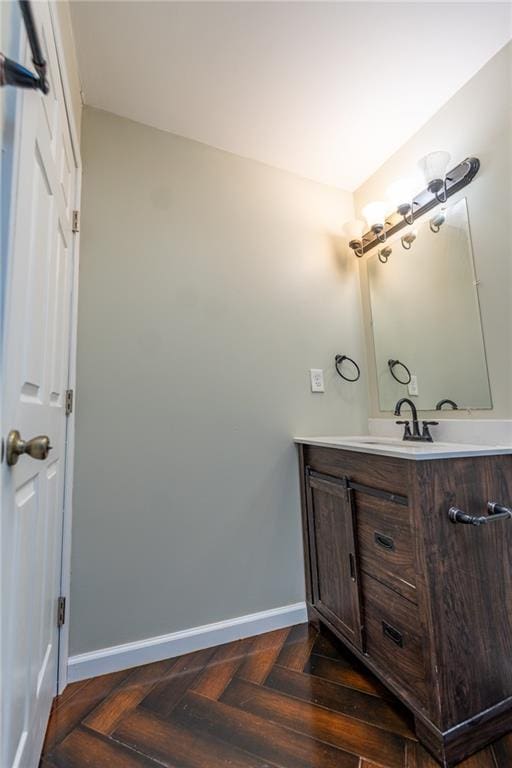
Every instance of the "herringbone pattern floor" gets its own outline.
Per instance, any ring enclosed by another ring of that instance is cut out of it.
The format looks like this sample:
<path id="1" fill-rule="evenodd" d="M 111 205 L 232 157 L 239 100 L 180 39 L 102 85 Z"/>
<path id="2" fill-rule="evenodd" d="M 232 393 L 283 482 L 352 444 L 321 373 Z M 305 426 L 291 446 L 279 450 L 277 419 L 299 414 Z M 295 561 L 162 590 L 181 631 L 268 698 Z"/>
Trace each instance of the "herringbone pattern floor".
<path id="1" fill-rule="evenodd" d="M 383 686 L 333 640 L 305 624 L 164 661 L 70 685 L 55 702 L 40 768 L 243 768 L 436 768 L 436 764 L 419 745 L 412 730 L 410 716 Z M 460 768 L 512 768 L 512 734 L 460 764 Z"/>

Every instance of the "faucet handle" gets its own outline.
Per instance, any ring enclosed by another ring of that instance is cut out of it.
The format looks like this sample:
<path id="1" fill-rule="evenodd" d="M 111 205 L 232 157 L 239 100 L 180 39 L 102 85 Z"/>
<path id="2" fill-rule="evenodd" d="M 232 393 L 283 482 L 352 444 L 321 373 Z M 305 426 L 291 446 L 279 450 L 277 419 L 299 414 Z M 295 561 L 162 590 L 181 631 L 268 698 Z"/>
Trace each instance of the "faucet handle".
<path id="1" fill-rule="evenodd" d="M 427 441 L 432 442 L 434 441 L 430 433 L 429 426 L 436 426 L 440 423 L 436 421 L 423 421 L 422 423 L 423 427 L 422 432 L 422 438 Z"/>
<path id="2" fill-rule="evenodd" d="M 408 420 L 400 420 L 395 422 L 398 425 L 404 425 L 404 434 L 403 439 L 405 439 L 411 436 L 410 423 Z"/>

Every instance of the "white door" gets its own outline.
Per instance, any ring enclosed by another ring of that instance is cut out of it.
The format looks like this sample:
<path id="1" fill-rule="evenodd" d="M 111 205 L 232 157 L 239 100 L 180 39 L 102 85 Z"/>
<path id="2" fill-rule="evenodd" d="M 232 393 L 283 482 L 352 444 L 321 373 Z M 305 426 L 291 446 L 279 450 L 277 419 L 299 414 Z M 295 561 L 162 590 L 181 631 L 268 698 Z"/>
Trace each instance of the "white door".
<path id="1" fill-rule="evenodd" d="M 72 211 L 74 203 L 76 174 L 48 3 L 35 1 L 32 6 L 49 71 L 50 93 L 46 96 L 34 91 L 18 91 L 14 130 L 10 233 L 7 261 L 3 339 L 2 382 L 2 423 L 5 452 L 1 466 L 1 685 L 2 704 L 0 762 L 1 768 L 36 768 L 52 701 L 57 691 L 59 630 L 57 624 L 57 608 L 60 589 L 66 434 L 65 400 L 68 376 L 72 286 L 73 282 Z M 21 454 L 15 466 L 7 466 L 5 450 L 7 434 L 16 429 L 25 441 L 39 435 L 48 435 L 52 447 L 48 457 L 42 460 Z M 32 67 L 23 28 L 21 49 L 28 67 Z"/>

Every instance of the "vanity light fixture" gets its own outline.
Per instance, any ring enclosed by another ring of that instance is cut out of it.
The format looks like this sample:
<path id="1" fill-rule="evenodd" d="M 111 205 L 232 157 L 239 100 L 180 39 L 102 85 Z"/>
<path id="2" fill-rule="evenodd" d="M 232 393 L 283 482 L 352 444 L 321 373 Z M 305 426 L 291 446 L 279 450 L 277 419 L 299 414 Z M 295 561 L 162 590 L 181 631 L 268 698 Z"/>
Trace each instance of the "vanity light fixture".
<path id="1" fill-rule="evenodd" d="M 343 229 L 348 239 L 349 246 L 359 258 L 363 256 L 363 245 L 362 241 L 364 228 L 364 221 L 360 220 L 351 220 L 344 225 Z"/>
<path id="2" fill-rule="evenodd" d="M 385 202 L 379 201 L 368 203 L 363 209 L 362 213 L 369 227 L 379 241 L 380 242 L 386 242 L 386 237 L 385 225 L 386 221 L 386 211 L 387 207 Z"/>
<path id="3" fill-rule="evenodd" d="M 401 242 L 403 249 L 410 250 L 414 241 L 416 240 L 417 236 L 417 229 L 412 229 L 401 237 Z"/>
<path id="4" fill-rule="evenodd" d="M 414 196 L 414 183 L 412 179 L 400 179 L 390 185 L 387 191 L 387 195 L 399 215 L 402 216 L 406 224 L 411 225 L 414 223 L 413 200 Z"/>
<path id="5" fill-rule="evenodd" d="M 446 174 L 451 155 L 446 151 L 436 151 L 428 154 L 418 161 L 418 165 L 423 173 L 429 191 L 434 194 L 438 201 L 443 203 L 447 201 Z"/>
<path id="6" fill-rule="evenodd" d="M 472 182 L 479 170 L 480 162 L 477 157 L 471 156 L 466 158 L 446 172 L 450 157 L 448 152 L 441 151 L 431 153 L 420 160 L 419 164 L 424 173 L 428 186 L 411 196 L 411 189 L 415 183 L 414 178 L 401 180 L 389 188 L 388 194 L 394 203 L 394 211 L 383 202 L 372 202 L 365 206 L 362 213 L 366 220 L 369 228 L 364 232 L 364 223 L 358 220 L 347 223 L 344 228 L 351 249 L 360 257 L 381 245 L 389 238 L 418 220 L 428 212 L 438 209 L 440 204 Z M 434 214 L 430 224 L 432 232 L 438 232 L 445 220 L 444 215 Z M 401 238 L 402 245 L 407 251 L 414 240 L 414 229 Z"/>
<path id="7" fill-rule="evenodd" d="M 441 226 L 445 223 L 446 219 L 446 215 L 444 210 L 440 210 L 435 216 L 431 218 L 429 222 L 430 230 L 434 233 L 439 233 Z"/>
<path id="8" fill-rule="evenodd" d="M 386 264 L 392 252 L 392 250 L 391 246 L 385 246 L 385 247 L 378 250 L 378 258 L 381 263 Z"/>

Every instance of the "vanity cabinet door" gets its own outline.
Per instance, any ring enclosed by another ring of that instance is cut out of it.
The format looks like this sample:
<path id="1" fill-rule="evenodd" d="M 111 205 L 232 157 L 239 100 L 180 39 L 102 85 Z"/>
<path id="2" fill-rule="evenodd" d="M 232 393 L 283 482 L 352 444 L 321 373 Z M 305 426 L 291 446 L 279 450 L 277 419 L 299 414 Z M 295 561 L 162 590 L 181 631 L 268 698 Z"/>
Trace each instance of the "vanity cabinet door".
<path id="1" fill-rule="evenodd" d="M 307 468 L 306 475 L 308 524 L 311 564 L 313 600 L 316 609 L 322 615 L 355 646 L 362 648 L 361 616 L 357 552 L 355 543 L 352 498 L 347 478 L 340 479 L 319 473 Z"/>

